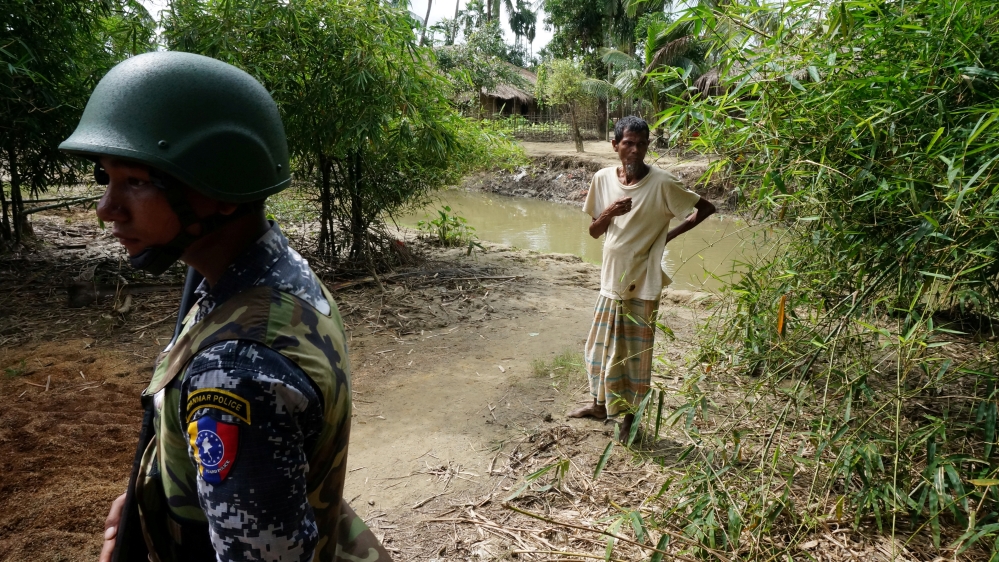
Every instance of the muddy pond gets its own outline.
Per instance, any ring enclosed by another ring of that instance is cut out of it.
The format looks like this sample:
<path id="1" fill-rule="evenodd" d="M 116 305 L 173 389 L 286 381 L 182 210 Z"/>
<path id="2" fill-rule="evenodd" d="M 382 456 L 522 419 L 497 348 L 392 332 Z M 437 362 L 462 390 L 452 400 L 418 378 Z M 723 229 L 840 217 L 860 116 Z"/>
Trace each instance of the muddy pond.
<path id="1" fill-rule="evenodd" d="M 602 256 L 602 239 L 596 240 L 588 235 L 588 226 L 591 220 L 579 207 L 547 201 L 472 191 L 452 190 L 442 193 L 440 200 L 424 210 L 398 217 L 401 226 L 416 227 L 418 222 L 436 216 L 436 210 L 447 204 L 453 213 L 465 218 L 479 239 L 545 253 L 565 253 L 577 255 L 587 262 L 600 264 Z M 668 245 L 663 260 L 663 268 L 673 279 L 672 288 L 691 290 L 717 290 L 723 283 L 713 276 L 725 278 L 741 262 L 756 255 L 754 229 L 741 219 L 720 214 L 711 217 L 694 230 L 684 234 Z M 680 222 L 675 219 L 671 226 L 675 226 Z"/>

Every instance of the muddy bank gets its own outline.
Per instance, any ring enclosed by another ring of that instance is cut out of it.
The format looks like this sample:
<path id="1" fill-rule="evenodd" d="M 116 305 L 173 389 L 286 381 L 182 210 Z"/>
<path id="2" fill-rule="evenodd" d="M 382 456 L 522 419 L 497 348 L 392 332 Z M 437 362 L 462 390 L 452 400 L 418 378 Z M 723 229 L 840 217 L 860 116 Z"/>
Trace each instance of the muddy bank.
<path id="1" fill-rule="evenodd" d="M 597 153 L 567 154 L 563 151 L 546 154 L 533 146 L 533 154 L 529 152 L 530 164 L 512 171 L 500 170 L 478 173 L 467 178 L 461 186 L 466 189 L 482 191 L 510 196 L 532 198 L 578 206 L 583 203 L 593 174 L 604 167 L 614 165 L 614 153 Z M 706 157 L 685 160 L 664 156 L 650 163 L 669 171 L 678 177 L 686 187 L 711 200 L 723 211 L 730 211 L 736 203 L 735 197 L 723 182 L 713 182 L 707 185 L 698 181 L 710 163 Z"/>

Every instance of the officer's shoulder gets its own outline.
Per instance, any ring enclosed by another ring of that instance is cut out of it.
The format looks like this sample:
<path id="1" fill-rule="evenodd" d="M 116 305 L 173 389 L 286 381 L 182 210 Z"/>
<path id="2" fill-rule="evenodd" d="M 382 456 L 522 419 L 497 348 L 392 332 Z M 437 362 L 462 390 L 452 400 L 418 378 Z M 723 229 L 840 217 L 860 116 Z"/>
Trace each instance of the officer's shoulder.
<path id="1" fill-rule="evenodd" d="M 294 363 L 276 351 L 261 343 L 248 340 L 226 340 L 214 344 L 198 352 L 192 359 L 186 370 L 189 377 L 195 375 L 211 371 L 226 371 L 238 376 L 251 376 L 259 372 L 272 373 L 277 372 L 298 373 L 302 372 Z"/>

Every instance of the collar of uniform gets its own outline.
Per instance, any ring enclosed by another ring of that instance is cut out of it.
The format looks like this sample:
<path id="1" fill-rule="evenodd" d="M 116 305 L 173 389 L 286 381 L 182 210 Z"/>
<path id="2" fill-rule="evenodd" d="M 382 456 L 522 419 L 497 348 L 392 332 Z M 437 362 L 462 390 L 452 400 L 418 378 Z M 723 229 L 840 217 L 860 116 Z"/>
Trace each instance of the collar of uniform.
<path id="1" fill-rule="evenodd" d="M 195 292 L 199 296 L 197 321 L 209 313 L 214 307 L 242 291 L 257 285 L 262 277 L 288 252 L 288 242 L 276 222 L 270 220 L 271 228 L 227 268 L 214 287 L 209 288 L 207 281 L 203 280 Z"/>

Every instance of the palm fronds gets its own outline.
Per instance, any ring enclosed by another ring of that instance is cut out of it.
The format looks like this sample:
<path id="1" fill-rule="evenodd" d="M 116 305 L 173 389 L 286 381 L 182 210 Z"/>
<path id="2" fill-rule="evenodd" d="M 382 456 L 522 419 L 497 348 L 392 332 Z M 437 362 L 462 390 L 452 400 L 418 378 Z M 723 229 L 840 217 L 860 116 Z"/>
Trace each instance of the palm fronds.
<path id="1" fill-rule="evenodd" d="M 581 87 L 584 92 L 599 99 L 607 99 L 612 96 L 621 94 L 616 85 L 604 80 L 588 78 L 582 81 Z"/>
<path id="2" fill-rule="evenodd" d="M 641 68 L 641 64 L 632 56 L 617 49 L 609 48 L 600 48 L 601 61 L 616 68 L 623 69 L 634 69 Z"/>

